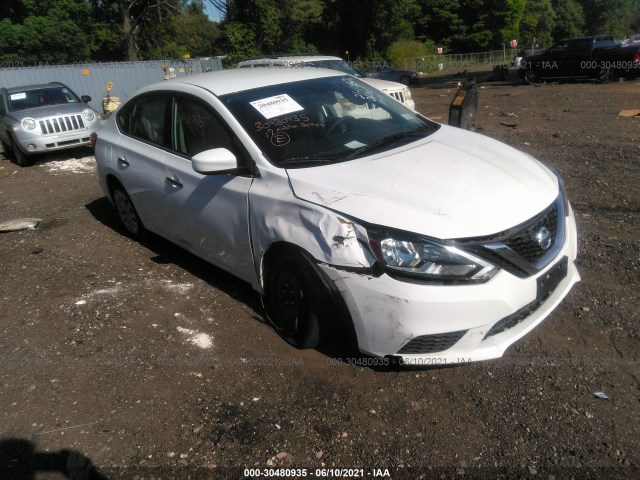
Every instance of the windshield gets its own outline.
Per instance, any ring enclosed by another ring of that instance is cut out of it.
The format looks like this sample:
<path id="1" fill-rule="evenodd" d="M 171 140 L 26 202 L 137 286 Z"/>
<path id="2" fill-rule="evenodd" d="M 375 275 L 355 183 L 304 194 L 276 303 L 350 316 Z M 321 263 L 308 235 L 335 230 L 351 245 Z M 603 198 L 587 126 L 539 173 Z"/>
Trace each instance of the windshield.
<path id="1" fill-rule="evenodd" d="M 73 103 L 80 103 L 79 99 L 72 91 L 65 87 L 56 86 L 54 87 L 46 87 L 35 89 L 31 89 L 20 92 L 13 92 L 8 95 L 9 111 L 15 111 L 46 106 Z"/>
<path id="2" fill-rule="evenodd" d="M 439 125 L 415 114 L 385 94 L 350 76 L 322 78 L 277 85 L 226 95 L 220 98 L 272 163 L 279 166 L 305 165 L 343 161 L 375 153 L 426 137 L 438 129 Z"/>

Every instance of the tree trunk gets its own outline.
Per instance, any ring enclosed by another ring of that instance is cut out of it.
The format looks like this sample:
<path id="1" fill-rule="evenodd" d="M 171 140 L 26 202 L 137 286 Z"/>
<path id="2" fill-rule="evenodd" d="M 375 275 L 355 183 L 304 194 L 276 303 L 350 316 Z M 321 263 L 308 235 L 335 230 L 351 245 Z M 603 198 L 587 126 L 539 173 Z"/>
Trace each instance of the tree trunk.
<path id="1" fill-rule="evenodd" d="M 134 32 L 131 20 L 129 4 L 128 0 L 120 0 L 120 6 L 122 22 L 122 31 L 124 39 L 127 55 L 129 61 L 138 61 L 138 55 L 134 36 Z"/>

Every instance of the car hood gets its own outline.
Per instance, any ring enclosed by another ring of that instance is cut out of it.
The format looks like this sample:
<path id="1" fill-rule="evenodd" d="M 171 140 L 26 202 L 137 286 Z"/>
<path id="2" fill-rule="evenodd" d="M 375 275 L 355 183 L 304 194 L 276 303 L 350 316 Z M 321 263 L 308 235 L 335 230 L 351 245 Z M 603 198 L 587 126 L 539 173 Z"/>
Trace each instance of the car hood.
<path id="1" fill-rule="evenodd" d="M 389 81 L 372 78 L 366 77 L 359 79 L 375 88 L 384 92 L 389 91 L 395 91 L 404 89 L 405 87 L 404 85 L 396 82 Z"/>
<path id="2" fill-rule="evenodd" d="M 61 115 L 80 114 L 86 109 L 92 109 L 89 105 L 82 103 L 69 103 L 65 104 L 61 104 L 39 107 L 9 112 L 9 116 L 20 121 L 25 118 L 29 117 L 34 119 L 45 118 Z"/>
<path id="3" fill-rule="evenodd" d="M 529 219 L 551 204 L 559 193 L 558 180 L 550 170 L 531 157 L 511 147 L 481 135 L 443 125 L 438 131 L 426 139 L 376 155 L 335 164 L 287 170 L 294 194 L 298 197 L 368 223 L 404 230 L 442 239 L 466 238 L 494 234 L 511 228 Z"/>

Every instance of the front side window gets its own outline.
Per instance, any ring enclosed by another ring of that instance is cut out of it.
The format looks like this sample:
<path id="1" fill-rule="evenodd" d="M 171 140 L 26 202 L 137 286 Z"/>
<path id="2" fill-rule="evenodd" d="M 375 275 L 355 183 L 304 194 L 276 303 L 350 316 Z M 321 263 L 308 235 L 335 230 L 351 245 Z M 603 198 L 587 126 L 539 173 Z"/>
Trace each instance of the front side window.
<path id="1" fill-rule="evenodd" d="M 225 95 L 221 99 L 269 160 L 276 165 L 281 166 L 326 163 L 349 160 L 388 149 L 426 137 L 437 130 L 439 126 L 407 109 L 385 94 L 350 76 L 335 76 L 276 85 Z"/>
<path id="2" fill-rule="evenodd" d="M 172 127 L 171 149 L 190 158 L 203 151 L 216 148 L 224 148 L 233 151 L 233 142 L 226 129 L 217 116 L 209 108 L 190 98 L 176 95 L 173 102 L 171 115 Z"/>
<path id="3" fill-rule="evenodd" d="M 164 97 L 160 96 L 146 96 L 135 101 L 125 109 L 118 113 L 117 121 L 120 128 L 124 133 L 144 141 L 152 143 L 160 146 L 164 146 L 165 128 L 165 115 L 166 101 Z"/>

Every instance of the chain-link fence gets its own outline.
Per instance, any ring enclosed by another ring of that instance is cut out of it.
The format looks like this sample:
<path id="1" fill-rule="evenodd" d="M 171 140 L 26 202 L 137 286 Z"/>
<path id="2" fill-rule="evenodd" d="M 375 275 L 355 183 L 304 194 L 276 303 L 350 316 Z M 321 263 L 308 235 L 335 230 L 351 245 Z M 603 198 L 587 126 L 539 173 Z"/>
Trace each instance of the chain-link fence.
<path id="1" fill-rule="evenodd" d="M 457 69 L 467 69 L 475 67 L 485 67 L 492 68 L 498 65 L 510 65 L 516 56 L 516 50 L 512 48 L 502 50 L 496 50 L 492 51 L 460 54 L 443 54 L 427 55 L 420 57 L 408 58 L 404 60 L 404 69 L 418 72 L 429 73 L 439 71 L 445 71 Z"/>

